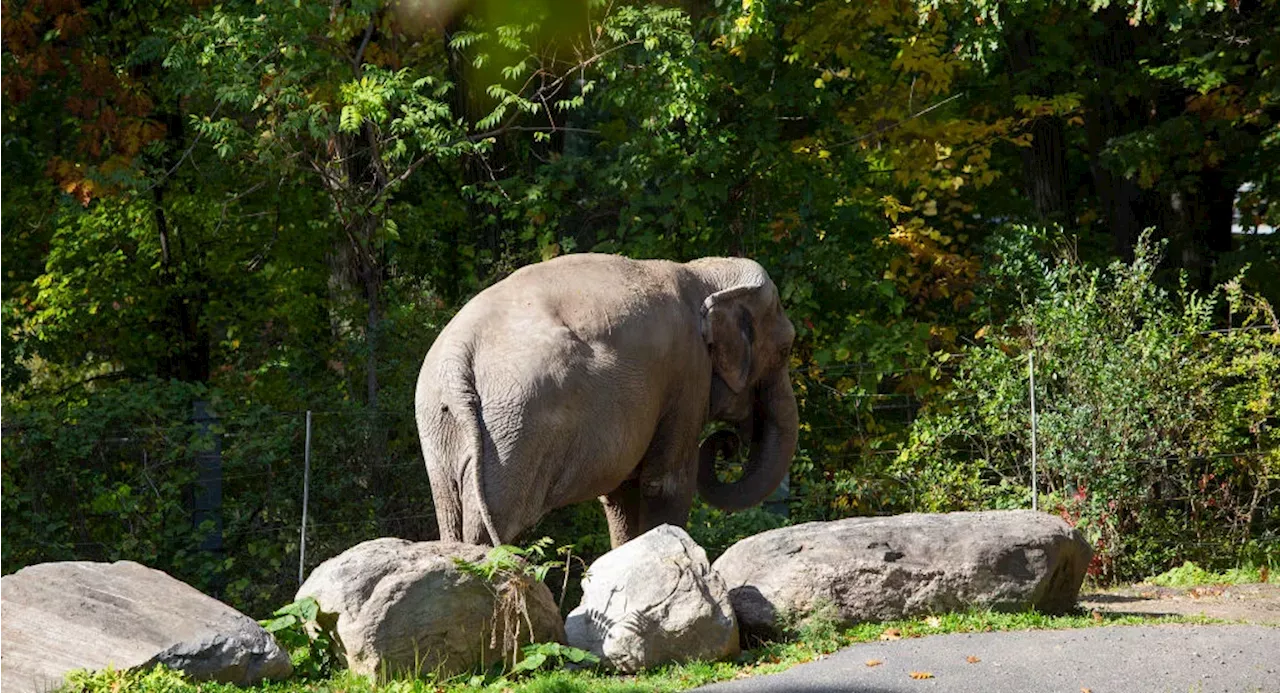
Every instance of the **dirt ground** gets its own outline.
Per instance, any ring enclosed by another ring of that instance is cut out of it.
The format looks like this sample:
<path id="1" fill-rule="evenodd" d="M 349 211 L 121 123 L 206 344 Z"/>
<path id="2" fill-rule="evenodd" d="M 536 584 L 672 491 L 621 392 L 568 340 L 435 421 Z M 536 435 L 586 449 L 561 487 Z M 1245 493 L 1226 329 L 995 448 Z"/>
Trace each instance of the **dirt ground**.
<path id="1" fill-rule="evenodd" d="M 1280 625 L 1280 584 L 1268 583 L 1236 585 L 1202 586 L 1190 588 L 1174 588 L 1140 584 L 1105 591 L 1081 594 L 1080 604 L 1083 608 L 1107 613 L 1130 614 L 1203 616 L 1220 619 L 1258 624 Z"/>

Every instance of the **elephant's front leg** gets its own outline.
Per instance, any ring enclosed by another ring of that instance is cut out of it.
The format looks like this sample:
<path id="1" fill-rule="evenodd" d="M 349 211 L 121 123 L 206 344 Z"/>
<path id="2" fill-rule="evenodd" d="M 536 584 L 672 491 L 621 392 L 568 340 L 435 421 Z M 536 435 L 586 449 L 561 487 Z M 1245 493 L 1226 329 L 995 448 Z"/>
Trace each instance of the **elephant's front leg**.
<path id="1" fill-rule="evenodd" d="M 686 527 L 696 489 L 698 426 L 696 417 L 675 415 L 667 418 L 653 439 L 639 467 L 635 484 L 639 488 L 638 519 L 634 537 L 661 525 L 668 524 Z"/>
<path id="2" fill-rule="evenodd" d="M 684 528 L 687 524 L 696 488 L 696 470 L 694 453 L 677 453 L 673 451 L 665 451 L 661 463 L 650 465 L 647 470 L 642 468 L 640 481 L 641 493 L 640 520 L 637 534 L 641 534 L 666 523 Z"/>
<path id="3" fill-rule="evenodd" d="M 601 498 L 609 522 L 611 542 L 615 548 L 662 524 L 686 527 L 697 485 L 698 437 L 701 431 L 701 420 L 698 415 L 705 405 L 691 399 L 669 412 L 659 423 L 644 455 L 631 476 L 612 492 Z"/>
<path id="4" fill-rule="evenodd" d="M 660 525 L 669 524 L 684 527 L 687 523 L 696 486 L 692 478 L 685 479 L 686 473 L 681 469 L 678 474 L 672 476 L 648 478 L 647 483 L 639 479 L 629 479 L 613 492 L 600 498 L 604 507 L 610 530 L 611 546 L 615 548 Z"/>

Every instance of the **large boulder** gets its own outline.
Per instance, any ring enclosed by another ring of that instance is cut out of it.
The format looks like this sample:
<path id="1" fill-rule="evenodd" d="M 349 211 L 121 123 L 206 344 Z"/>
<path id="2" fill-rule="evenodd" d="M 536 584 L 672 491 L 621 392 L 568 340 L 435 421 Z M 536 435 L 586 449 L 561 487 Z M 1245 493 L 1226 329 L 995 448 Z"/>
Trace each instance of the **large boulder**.
<path id="1" fill-rule="evenodd" d="M 196 678 L 249 686 L 265 679 L 287 678 L 292 672 L 289 656 L 263 628 L 247 616 L 164 573 L 133 562 L 123 561 L 114 563 L 76 562 L 47 563 L 30 566 L 0 580 L 0 600 L 3 610 L 0 687 L 7 693 L 41 693 L 62 686 L 64 674 L 75 669 L 101 670 L 109 666 L 119 670 L 143 669 L 160 663 Z"/>
<path id="2" fill-rule="evenodd" d="M 990 511 L 855 518 L 829 522 L 815 522 L 769 531 L 740 541 L 723 554 L 713 566 L 728 585 L 740 626 L 746 636 L 777 637 L 780 615 L 796 622 L 820 608 L 830 609 L 841 624 L 888 620 L 973 607 L 1005 611 L 1036 609 L 1045 612 L 1062 612 L 1074 606 L 1092 551 L 1081 535 L 1056 516 L 1030 511 Z"/>
<path id="3" fill-rule="evenodd" d="M 665 663 L 698 659 L 711 660 L 736 655 L 739 651 L 738 628 L 725 584 L 711 568 L 704 552 L 681 528 L 663 524 L 601 557 L 590 566 L 583 582 L 583 601 L 570 614 L 565 624 L 569 645 L 588 650 L 619 671 L 630 672 Z"/>
<path id="4" fill-rule="evenodd" d="M 457 568 L 454 558 L 477 564 L 486 557 L 489 548 L 454 542 L 411 542 L 403 539 L 383 538 L 363 542 L 318 566 L 299 589 L 297 598 L 314 597 L 320 608 L 319 623 L 333 633 L 351 671 L 373 677 L 434 674 L 449 676 L 502 660 L 505 646 L 549 641 L 564 642 L 564 629 L 558 609 L 547 586 L 523 575 L 495 585 Z"/>

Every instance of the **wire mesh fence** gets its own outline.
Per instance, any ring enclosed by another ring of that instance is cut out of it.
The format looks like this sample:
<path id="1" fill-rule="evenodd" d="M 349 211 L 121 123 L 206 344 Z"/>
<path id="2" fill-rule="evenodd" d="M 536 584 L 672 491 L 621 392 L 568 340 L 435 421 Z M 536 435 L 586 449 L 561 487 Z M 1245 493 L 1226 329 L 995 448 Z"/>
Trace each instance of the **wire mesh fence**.
<path id="1" fill-rule="evenodd" d="M 224 407 L 202 423 L 195 415 L 178 420 L 154 419 L 147 426 L 98 428 L 78 435 L 76 423 L 63 423 L 53 432 L 8 425 L 3 430 L 5 502 L 4 572 L 38 561 L 132 559 L 161 567 L 257 615 L 290 600 L 303 576 L 319 563 L 361 541 L 387 535 L 422 541 L 438 537 L 430 491 L 411 411 L 370 413 L 354 406 L 320 410 L 305 412 Z M 924 508 L 920 495 L 928 490 L 914 470 L 895 467 L 894 461 L 922 451 L 920 441 L 909 441 L 909 432 L 926 403 L 906 381 L 923 375 L 935 381 L 952 376 L 957 362 L 937 366 L 887 369 L 860 362 L 797 370 L 792 374 L 801 404 L 800 448 L 788 498 L 775 498 L 767 507 L 808 519 Z M 1038 485 L 1044 493 L 1072 494 L 1064 474 L 1048 481 L 1036 478 L 1028 458 L 1033 425 L 1026 421 L 1026 437 L 1010 447 L 1000 468 L 990 447 L 958 439 L 936 441 L 930 455 L 969 462 L 990 460 L 991 483 L 1003 474 L 1022 486 Z M 1218 450 L 1102 460 L 1096 464 L 1145 468 L 1154 481 L 1172 464 L 1188 468 L 1220 460 L 1274 459 L 1274 450 Z M 1190 488 L 1182 482 L 1151 492 L 1143 502 L 1181 512 L 1212 508 L 1212 488 Z M 202 477 L 197 458 L 217 449 L 217 505 L 198 507 L 210 481 Z M 982 393 L 949 394 L 950 404 L 974 402 Z M 1031 507 L 1040 494 L 1023 493 L 1020 507 Z M 603 532 L 602 515 L 592 531 Z M 570 531 L 585 531 L 569 519 Z"/>

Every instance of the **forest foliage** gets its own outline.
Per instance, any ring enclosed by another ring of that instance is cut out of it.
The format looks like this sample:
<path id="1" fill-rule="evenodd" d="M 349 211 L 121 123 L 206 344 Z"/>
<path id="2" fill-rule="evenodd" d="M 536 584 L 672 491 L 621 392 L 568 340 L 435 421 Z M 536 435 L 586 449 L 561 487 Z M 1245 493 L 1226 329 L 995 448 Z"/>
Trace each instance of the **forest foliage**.
<path id="1" fill-rule="evenodd" d="M 43 560 L 129 558 L 163 568 L 260 616 L 287 602 L 296 589 L 305 415 L 314 411 L 307 567 L 372 536 L 435 537 L 434 519 L 410 410 L 416 372 L 435 334 L 468 297 L 522 265 L 574 251 L 686 260 L 705 255 L 750 255 L 770 270 L 799 336 L 792 366 L 804 429 L 786 503 L 792 520 L 910 511 L 1030 506 L 1028 354 L 1037 362 L 1039 506 L 1070 519 L 1095 543 L 1099 579 L 1128 579 L 1193 561 L 1218 568 L 1280 556 L 1280 455 L 1275 445 L 1280 364 L 1280 247 L 1270 235 L 1231 232 L 1280 222 L 1280 2 L 1110 2 L 877 0 L 873 2 L 380 0 L 341 1 L 3 0 L 3 572 Z M 223 462 L 221 550 L 198 549 L 216 526 L 194 526 L 195 453 L 212 445 L 216 432 Z M 554 512 L 539 529 L 589 557 L 608 547 L 598 508 Z M 690 527 L 713 550 L 783 519 L 762 510 L 726 517 L 699 505 Z M 211 430 L 192 422 L 193 402 L 207 402 L 219 421 Z"/>

